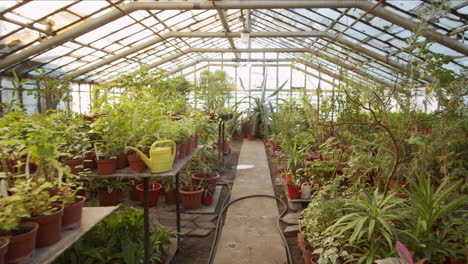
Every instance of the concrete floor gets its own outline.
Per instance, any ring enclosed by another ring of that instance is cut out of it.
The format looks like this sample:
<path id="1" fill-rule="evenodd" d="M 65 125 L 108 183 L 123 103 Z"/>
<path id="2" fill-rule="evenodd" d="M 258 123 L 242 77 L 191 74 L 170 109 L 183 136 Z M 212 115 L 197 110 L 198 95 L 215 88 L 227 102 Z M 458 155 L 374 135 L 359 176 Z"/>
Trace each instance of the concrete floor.
<path id="1" fill-rule="evenodd" d="M 287 263 L 286 251 L 282 240 L 276 225 L 276 222 L 279 215 L 277 204 L 274 199 L 266 198 L 251 198 L 237 202 L 232 205 L 228 210 L 219 243 L 214 263 L 219 264 L 229 264 L 234 263 L 243 264 L 260 263 L 271 264 L 275 263 L 282 264 Z M 244 140 L 240 154 L 238 164 L 238 168 L 232 191 L 231 201 L 240 197 L 251 195 L 260 194 L 275 195 L 271 181 L 268 163 L 264 147 L 262 141 L 248 141 Z"/>

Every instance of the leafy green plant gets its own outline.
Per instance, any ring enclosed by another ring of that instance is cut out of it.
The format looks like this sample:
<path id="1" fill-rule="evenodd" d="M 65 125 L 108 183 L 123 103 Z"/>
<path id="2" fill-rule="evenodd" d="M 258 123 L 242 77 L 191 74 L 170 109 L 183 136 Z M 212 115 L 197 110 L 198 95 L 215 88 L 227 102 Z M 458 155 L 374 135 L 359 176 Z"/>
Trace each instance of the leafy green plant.
<path id="1" fill-rule="evenodd" d="M 309 242 L 314 254 L 319 254 L 319 258 L 317 262 L 321 264 L 340 263 L 344 263 L 349 259 L 349 255 L 346 249 L 346 238 L 342 235 L 331 232 L 328 228 L 334 224 L 336 220 L 343 216 L 343 211 L 341 209 L 345 202 L 342 197 L 332 195 L 329 199 L 325 199 L 323 191 L 311 201 L 306 209 L 302 213 L 302 218 L 301 223 L 304 227 L 303 235 L 307 242 Z"/>
<path id="2" fill-rule="evenodd" d="M 113 191 L 126 191 L 130 189 L 129 185 L 120 178 L 101 178 L 95 177 L 91 180 L 90 185 L 90 189 L 93 190 L 100 190 L 109 192 L 109 193 Z"/>
<path id="3" fill-rule="evenodd" d="M 114 213 L 107 218 L 91 230 L 60 257 L 55 263 L 119 263 L 136 264 L 143 263 L 144 256 L 143 233 L 143 211 L 132 208 L 125 208 Z M 168 232 L 162 225 L 153 225 L 149 228 L 151 233 L 150 242 L 151 261 L 156 261 L 161 260 L 163 252 L 167 252 L 174 234 Z"/>
<path id="4" fill-rule="evenodd" d="M 283 82 L 274 92 L 267 96 L 266 95 L 267 89 L 266 85 L 267 81 L 267 75 L 265 71 L 264 71 L 262 84 L 261 89 L 262 92 L 260 97 L 252 96 L 248 96 L 239 101 L 238 104 L 245 100 L 249 99 L 249 108 L 245 112 L 246 115 L 244 119 L 250 126 L 250 131 L 251 135 L 255 135 L 258 126 L 261 126 L 262 130 L 263 136 L 268 138 L 271 133 L 271 125 L 272 117 L 274 110 L 273 104 L 272 104 L 270 99 L 279 93 L 282 88 L 286 85 L 287 81 Z M 246 92 L 242 79 L 239 78 L 242 89 Z"/>
<path id="5" fill-rule="evenodd" d="M 226 112 L 227 105 L 232 97 L 232 91 L 234 91 L 234 85 L 227 75 L 227 73 L 221 70 L 216 70 L 214 73 L 209 70 L 205 70 L 200 73 L 200 78 L 197 88 L 196 86 L 195 94 L 197 95 L 197 99 L 201 99 L 203 102 L 204 111 L 207 113 L 222 113 Z"/>
<path id="6" fill-rule="evenodd" d="M 468 196 L 456 193 L 457 188 L 461 187 L 461 182 L 451 183 L 446 178 L 437 189 L 431 182 L 430 177 L 424 175 L 419 177 L 418 182 L 412 183 L 410 190 L 401 190 L 408 196 L 411 210 L 412 221 L 406 223 L 410 233 L 407 244 L 417 257 L 430 259 L 432 261 L 439 261 L 443 259 L 447 256 L 455 256 L 465 254 L 464 249 L 466 242 L 466 238 L 463 234 L 466 230 L 466 221 L 463 220 L 466 215 L 466 210 L 456 211 L 459 207 L 466 204 L 468 200 Z"/>
<path id="7" fill-rule="evenodd" d="M 16 181 L 15 185 L 10 190 L 13 194 L 21 198 L 22 203 L 24 207 L 29 213 L 33 217 L 39 216 L 48 215 L 54 212 L 54 208 L 50 205 L 54 202 L 59 198 L 56 196 L 51 196 L 48 191 L 50 189 L 53 187 L 52 183 L 47 182 L 43 179 L 34 180 L 33 178 L 28 178 L 30 179 Z"/>
<path id="8" fill-rule="evenodd" d="M 13 231 L 18 230 L 21 219 L 26 218 L 31 216 L 24 206 L 24 198 L 19 195 L 11 195 L 13 196 L 4 197 L 0 198 L 0 235 L 9 235 Z"/>
<path id="9" fill-rule="evenodd" d="M 376 189 L 371 193 L 365 192 L 357 199 L 347 199 L 344 205 L 343 211 L 344 215 L 335 222 L 329 229 L 333 233 L 347 236 L 349 245 L 346 248 L 351 249 L 350 253 L 357 263 L 371 263 L 377 258 L 385 256 L 391 249 L 395 240 L 398 236 L 397 231 L 392 223 L 398 223 L 404 221 L 406 217 L 405 212 L 404 199 L 398 198 L 391 194 L 383 195 Z"/>
<path id="10" fill-rule="evenodd" d="M 396 241 L 395 247 L 399 256 L 398 258 L 394 257 L 391 257 L 379 260 L 375 260 L 375 264 L 422 264 L 426 262 L 427 258 L 422 259 L 418 261 L 415 263 L 411 254 L 404 244 L 403 245 L 400 241 Z"/>

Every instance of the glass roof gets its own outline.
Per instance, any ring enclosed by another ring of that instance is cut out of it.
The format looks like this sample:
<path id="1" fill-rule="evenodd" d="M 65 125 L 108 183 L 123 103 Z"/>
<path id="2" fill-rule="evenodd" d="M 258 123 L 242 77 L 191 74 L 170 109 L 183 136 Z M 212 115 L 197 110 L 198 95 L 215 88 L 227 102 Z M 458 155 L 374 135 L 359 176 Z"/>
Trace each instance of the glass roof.
<path id="1" fill-rule="evenodd" d="M 468 34 L 467 20 L 468 14 L 468 1 L 462 0 L 442 1 L 446 6 L 437 9 L 432 3 L 441 1 L 418 0 L 406 1 L 382 0 L 362 1 L 370 5 L 368 11 L 359 6 L 340 7 L 294 8 L 250 9 L 250 20 L 247 11 L 240 6 L 225 9 L 209 8 L 168 9 L 148 8 L 127 9 L 131 5 L 149 1 L 119 1 L 115 0 L 89 1 L 20 1 L 0 1 L 0 75 L 9 76 L 13 70 L 24 76 L 35 76 L 38 68 L 44 69 L 49 76 L 58 77 L 68 74 L 75 74 L 76 81 L 97 82 L 112 81 L 121 74 L 137 70 L 143 65 L 170 72 L 177 72 L 195 64 L 218 60 L 222 63 L 238 59 L 269 58 L 286 59 L 310 66 L 319 66 L 331 73 L 338 73 L 344 67 L 352 77 L 358 79 L 369 74 L 375 79 L 390 82 L 397 80 L 410 62 L 421 62 L 426 58 L 408 53 L 409 40 L 413 39 L 414 34 L 409 26 L 404 26 L 394 19 L 417 23 L 427 20 L 427 27 L 449 40 L 451 47 L 445 42 L 433 43 L 428 50 L 450 56 L 450 63 L 442 66 L 459 74 L 466 74 Z M 226 32 L 240 32 L 250 24 L 251 37 L 249 46 L 240 41 L 239 34 L 229 37 Z M 273 32 L 280 33 L 320 32 L 328 34 L 319 37 L 289 34 L 292 36 L 273 36 Z M 416 38 L 416 46 L 428 41 L 428 35 L 423 33 Z M 249 52 L 234 53 L 225 49 L 247 49 L 250 45 Z M 213 6 L 225 1 L 208 2 Z M 264 33 L 263 37 L 255 37 L 254 33 Z M 58 40 L 62 40 L 51 45 L 42 44 Z M 204 1 L 181 1 L 185 3 L 190 2 L 205 3 Z M 293 1 L 309 3 L 323 1 Z M 263 49 L 282 49 L 275 52 Z M 106 21 L 97 25 L 92 23 Z M 299 52 L 293 49 L 304 49 Z M 66 34 L 74 34 L 71 38 Z"/>

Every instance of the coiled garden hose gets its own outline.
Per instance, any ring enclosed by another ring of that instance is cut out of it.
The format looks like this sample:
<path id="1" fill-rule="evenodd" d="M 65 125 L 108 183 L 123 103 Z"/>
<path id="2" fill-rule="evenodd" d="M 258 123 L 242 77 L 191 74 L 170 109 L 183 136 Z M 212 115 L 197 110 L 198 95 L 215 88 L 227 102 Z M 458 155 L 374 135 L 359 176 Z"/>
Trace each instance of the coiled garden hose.
<path id="1" fill-rule="evenodd" d="M 216 248 L 217 250 L 219 235 L 221 230 L 220 228 L 222 223 L 224 219 L 223 215 L 229 206 L 239 201 L 251 198 L 259 198 L 259 197 L 276 199 L 276 200 L 281 202 L 284 208 L 277 221 L 277 227 L 282 239 L 285 246 L 289 264 L 293 264 L 292 256 L 286 239 L 281 229 L 280 223 L 280 219 L 286 214 L 287 210 L 286 204 L 280 199 L 274 196 L 268 195 L 263 195 L 259 194 L 257 195 L 251 195 L 238 198 L 230 202 L 225 207 L 224 205 L 222 209 L 218 216 L 215 232 L 215 237 L 214 237 L 209 257 L 208 264 L 213 264 Z"/>

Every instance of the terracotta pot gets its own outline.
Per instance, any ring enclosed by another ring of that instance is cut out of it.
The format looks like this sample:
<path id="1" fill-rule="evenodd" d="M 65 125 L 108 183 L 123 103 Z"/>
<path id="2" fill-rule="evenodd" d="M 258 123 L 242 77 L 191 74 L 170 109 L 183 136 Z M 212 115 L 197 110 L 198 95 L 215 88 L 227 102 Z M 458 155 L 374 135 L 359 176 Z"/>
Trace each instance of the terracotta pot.
<path id="1" fill-rule="evenodd" d="M 116 159 L 99 159 L 101 160 L 96 160 L 97 164 L 97 173 L 101 175 L 105 175 L 114 173 L 116 170 Z"/>
<path id="2" fill-rule="evenodd" d="M 203 188 L 197 189 L 200 187 L 196 185 L 188 185 L 180 188 L 180 195 L 183 207 L 186 209 L 196 209 L 200 207 L 201 206 L 201 202 L 204 189 Z"/>
<path id="3" fill-rule="evenodd" d="M 283 172 L 285 173 L 282 173 L 283 178 L 286 185 L 288 186 L 293 184 L 292 178 L 293 178 L 292 174 L 288 172 Z"/>
<path id="4" fill-rule="evenodd" d="M 77 201 L 76 203 L 70 205 L 66 205 L 64 208 L 62 219 L 62 229 L 66 230 L 71 229 L 75 229 L 81 226 L 82 214 L 83 206 L 86 199 L 87 198 L 82 196 L 78 196 L 76 197 Z"/>
<path id="5" fill-rule="evenodd" d="M 95 153 L 91 152 L 89 152 L 85 154 L 85 157 L 83 161 L 84 167 L 86 169 L 92 169 L 96 168 L 96 157 Z"/>
<path id="6" fill-rule="evenodd" d="M 249 141 L 254 141 L 255 140 L 255 136 L 250 134 L 247 134 L 247 137 Z"/>
<path id="7" fill-rule="evenodd" d="M 138 184 L 129 184 L 131 188 L 129 192 L 129 197 L 131 201 L 140 201 L 139 194 L 139 193 L 136 188 Z"/>
<path id="8" fill-rule="evenodd" d="M 99 205 L 102 206 L 114 206 L 119 204 L 120 203 L 119 198 L 121 192 L 119 191 L 115 191 L 109 192 L 101 190 L 98 190 L 98 195 Z"/>
<path id="9" fill-rule="evenodd" d="M 309 246 L 305 246 L 302 250 L 304 261 L 305 264 L 313 264 L 317 263 L 319 256 L 318 254 L 312 254 L 312 250 L 313 251 Z"/>
<path id="10" fill-rule="evenodd" d="M 463 256 L 459 256 L 459 257 L 457 260 L 454 256 L 450 256 L 450 264 L 462 264 L 467 263 L 466 260 L 467 259 L 462 259 Z"/>
<path id="11" fill-rule="evenodd" d="M 196 148 L 196 141 L 195 136 L 192 136 L 191 141 L 191 148 L 192 150 Z"/>
<path id="12" fill-rule="evenodd" d="M 68 166 L 71 170 L 71 173 L 76 175 L 83 171 L 84 169 L 83 159 L 66 159 L 62 161 L 63 164 Z"/>
<path id="13" fill-rule="evenodd" d="M 127 157 L 130 167 L 131 170 L 139 173 L 144 171 L 147 167 L 143 160 L 138 156 L 127 156 Z"/>
<path id="14" fill-rule="evenodd" d="M 292 185 L 288 185 L 287 187 L 288 197 L 291 199 L 300 199 L 301 197 L 301 191 L 300 187 Z"/>
<path id="15" fill-rule="evenodd" d="M 184 143 L 180 143 L 179 155 L 179 159 L 183 159 L 187 154 L 186 150 L 185 141 Z"/>
<path id="16" fill-rule="evenodd" d="M 208 206 L 210 206 L 212 204 L 213 200 L 213 194 L 209 193 L 208 193 L 204 195 L 202 195 L 202 204 Z"/>
<path id="17" fill-rule="evenodd" d="M 10 239 L 6 237 L 0 237 L 0 264 L 4 264 L 5 262 L 5 258 L 8 251 L 8 247 L 10 242 Z"/>
<path id="18" fill-rule="evenodd" d="M 53 204 L 52 205 L 56 210 L 55 212 L 49 215 L 33 217 L 25 219 L 24 222 L 35 222 L 39 224 L 39 228 L 37 234 L 36 248 L 40 248 L 47 247 L 59 241 L 61 237 L 62 225 L 62 218 L 64 209 L 63 205 Z"/>
<path id="19" fill-rule="evenodd" d="M 190 154 L 192 150 L 191 145 L 191 140 L 186 141 L 184 144 L 185 148 L 185 152 L 187 156 L 188 155 Z"/>
<path id="20" fill-rule="evenodd" d="M 179 143 L 180 144 L 176 144 L 176 151 L 175 160 L 179 160 L 180 158 L 180 154 L 181 144 Z"/>
<path id="21" fill-rule="evenodd" d="M 151 183 L 149 184 L 148 197 L 148 205 L 151 206 L 156 206 L 157 204 L 159 193 L 162 188 L 162 185 L 158 183 Z M 142 198 L 141 201 L 144 201 L 144 186 L 143 184 L 139 184 L 136 188 L 138 192 L 140 197 Z"/>
<path id="22" fill-rule="evenodd" d="M 129 165 L 127 157 L 125 153 L 121 153 L 116 156 L 116 169 L 121 169 L 125 168 Z"/>
<path id="23" fill-rule="evenodd" d="M 202 173 L 195 173 L 191 175 L 193 185 L 200 185 L 201 182 L 204 178 L 210 184 L 210 188 L 214 195 L 214 192 L 216 189 L 217 182 L 220 177 L 221 176 L 217 173 L 212 174 L 214 175 L 205 175 Z M 205 177 L 208 176 L 208 178 Z"/>
<path id="24" fill-rule="evenodd" d="M 10 242 L 8 246 L 8 251 L 6 255 L 6 263 L 27 263 L 32 257 L 34 253 L 36 246 L 36 238 L 39 227 L 39 224 L 34 222 L 24 222 L 20 224 L 20 229 L 24 231 L 22 234 L 10 237 Z"/>
<path id="25" fill-rule="evenodd" d="M 175 204 L 177 200 L 176 197 L 176 190 L 174 189 L 175 190 L 166 191 L 165 196 L 165 202 L 168 204 Z"/>
<path id="26" fill-rule="evenodd" d="M 199 144 L 199 137 L 200 136 L 196 135 L 194 137 L 194 148 L 197 148 Z"/>

